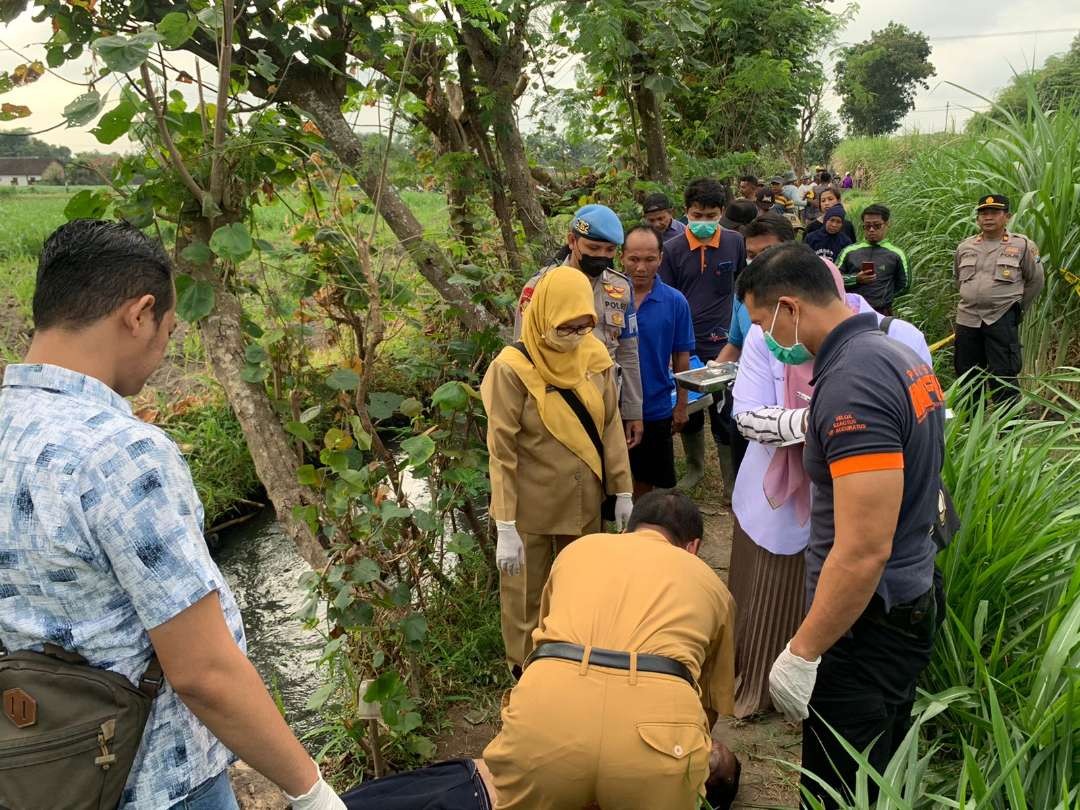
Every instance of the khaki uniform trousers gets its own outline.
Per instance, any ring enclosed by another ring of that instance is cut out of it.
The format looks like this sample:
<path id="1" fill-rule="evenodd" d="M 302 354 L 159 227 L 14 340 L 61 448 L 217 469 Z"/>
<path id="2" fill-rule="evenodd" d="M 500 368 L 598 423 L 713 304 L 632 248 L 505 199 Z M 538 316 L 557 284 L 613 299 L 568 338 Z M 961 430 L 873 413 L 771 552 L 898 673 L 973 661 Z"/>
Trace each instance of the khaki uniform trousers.
<path id="1" fill-rule="evenodd" d="M 695 689 L 678 677 L 608 669 L 555 659 L 541 659 L 531 664 L 513 690 L 502 714 L 502 730 L 483 753 L 497 794 L 496 810 L 579 810 L 597 803 L 602 810 L 696 810 L 708 772 L 711 740 L 701 700 Z"/>
<path id="2" fill-rule="evenodd" d="M 532 632 L 538 626 L 541 599 L 555 556 L 578 537 L 566 535 L 538 535 L 521 532 L 525 553 L 525 563 L 522 571 L 516 576 L 500 575 L 501 628 L 508 663 L 510 667 L 521 667 L 532 650 Z M 599 514 L 596 520 L 584 528 L 579 536 L 598 532 L 602 529 Z"/>

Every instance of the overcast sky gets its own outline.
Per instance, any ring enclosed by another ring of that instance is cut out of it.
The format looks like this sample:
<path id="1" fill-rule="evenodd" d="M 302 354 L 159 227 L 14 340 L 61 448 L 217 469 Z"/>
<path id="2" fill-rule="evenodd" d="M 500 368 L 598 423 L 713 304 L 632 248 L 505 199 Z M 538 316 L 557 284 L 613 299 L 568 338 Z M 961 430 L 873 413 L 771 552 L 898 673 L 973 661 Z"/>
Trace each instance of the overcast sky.
<path id="1" fill-rule="evenodd" d="M 948 103 L 950 123 L 960 127 L 971 113 L 964 107 L 983 106 L 983 102 L 944 82 L 953 82 L 983 95 L 991 95 L 1007 83 L 1015 70 L 1023 70 L 1033 64 L 1040 66 L 1048 55 L 1064 51 L 1080 28 L 1080 3 L 1075 0 L 1014 0 L 1008 3 L 968 0 L 866 0 L 840 38 L 843 42 L 857 42 L 894 20 L 929 35 L 933 48 L 931 59 L 938 73 L 930 81 L 930 89 L 919 93 L 915 110 L 904 119 L 903 128 L 924 131 L 941 130 L 946 124 L 945 107 Z M 1 130 L 25 125 L 37 131 L 61 121 L 61 109 L 83 90 L 49 74 L 34 84 L 5 94 L 0 101 L 30 106 L 33 117 L 0 125 Z M 0 40 L 32 59 L 44 59 L 44 50 L 39 44 L 51 35 L 48 23 L 35 24 L 25 15 L 0 30 Z M 45 141 L 68 146 L 74 151 L 125 148 L 126 141 L 120 140 L 112 147 L 102 147 L 86 128 L 55 130 L 41 136 Z M 25 60 L 0 46 L 0 70 L 10 69 Z M 67 78 L 79 80 L 88 60 L 63 67 L 60 72 Z M 192 57 L 178 51 L 171 55 L 176 66 L 192 71 Z M 376 113 L 367 108 L 358 125 L 365 128 L 378 127 Z M 561 70 L 557 85 L 568 86 L 573 82 L 573 69 Z M 835 111 L 840 102 L 830 93 L 825 104 Z M 1029 33 L 1048 29 L 1068 29 L 1052 33 Z M 843 0 L 833 2 L 833 9 L 843 8 Z"/>

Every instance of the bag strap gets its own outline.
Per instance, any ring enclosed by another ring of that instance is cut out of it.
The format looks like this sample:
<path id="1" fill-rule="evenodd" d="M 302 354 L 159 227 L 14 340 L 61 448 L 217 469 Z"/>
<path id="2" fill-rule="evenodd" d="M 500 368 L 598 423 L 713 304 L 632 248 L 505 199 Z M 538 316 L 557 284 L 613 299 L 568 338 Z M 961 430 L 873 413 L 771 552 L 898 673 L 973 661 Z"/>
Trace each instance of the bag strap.
<path id="1" fill-rule="evenodd" d="M 879 324 L 879 328 L 882 333 L 888 335 L 890 329 L 893 322 L 897 318 L 894 316 L 885 316 Z"/>
<path id="2" fill-rule="evenodd" d="M 606 494 L 607 490 L 605 455 L 602 440 L 591 416 L 582 402 L 572 390 L 552 386 L 560 395 L 578 419 L 585 432 L 599 455 L 601 466 L 601 474 L 602 492 Z M 511 345 L 519 351 L 532 363 L 532 359 L 523 343 L 519 341 Z"/>
<path id="3" fill-rule="evenodd" d="M 145 695 L 152 700 L 156 698 L 165 680 L 163 670 L 155 653 L 153 653 L 136 687 Z M 87 660 L 77 653 L 65 649 L 61 646 L 46 642 L 43 646 L 42 652 L 46 655 L 69 664 L 77 665 L 90 666 Z M 9 652 L 0 641 L 0 656 L 5 655 Z"/>

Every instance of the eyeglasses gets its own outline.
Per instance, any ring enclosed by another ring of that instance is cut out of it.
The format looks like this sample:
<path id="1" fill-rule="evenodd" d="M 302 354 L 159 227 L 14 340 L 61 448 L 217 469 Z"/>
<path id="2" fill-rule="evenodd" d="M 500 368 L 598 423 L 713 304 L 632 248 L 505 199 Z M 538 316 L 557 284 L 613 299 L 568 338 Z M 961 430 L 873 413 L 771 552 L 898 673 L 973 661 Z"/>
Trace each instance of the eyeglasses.
<path id="1" fill-rule="evenodd" d="M 557 335 L 561 337 L 568 337 L 572 335 L 584 336 L 589 334 L 595 328 L 589 324 L 584 326 L 557 326 L 555 330 Z"/>
<path id="2" fill-rule="evenodd" d="M 884 223 L 878 222 L 864 222 L 863 226 L 865 230 L 880 230 L 884 228 Z"/>

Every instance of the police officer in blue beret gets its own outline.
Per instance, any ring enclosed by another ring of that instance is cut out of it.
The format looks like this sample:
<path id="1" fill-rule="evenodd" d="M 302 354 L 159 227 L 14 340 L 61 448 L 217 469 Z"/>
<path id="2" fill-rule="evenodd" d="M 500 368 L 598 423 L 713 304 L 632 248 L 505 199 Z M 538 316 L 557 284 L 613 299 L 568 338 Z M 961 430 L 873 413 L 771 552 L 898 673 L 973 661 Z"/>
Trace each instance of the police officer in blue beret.
<path id="1" fill-rule="evenodd" d="M 620 406 L 628 447 L 633 447 L 639 443 L 643 434 L 642 407 L 643 399 L 638 350 L 638 335 L 632 281 L 614 269 L 614 258 L 623 242 L 624 230 L 618 217 L 609 207 L 598 204 L 590 204 L 578 209 L 571 221 L 567 241 L 569 254 L 562 263 L 584 272 L 593 286 L 597 318 L 594 335 L 604 343 L 619 371 L 621 383 Z M 515 341 L 520 336 L 522 316 L 541 277 L 556 264 L 544 268 L 527 282 L 521 294 L 515 316 Z"/>

